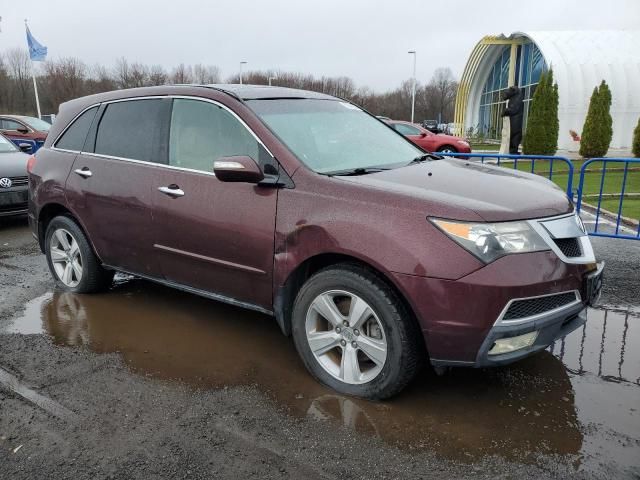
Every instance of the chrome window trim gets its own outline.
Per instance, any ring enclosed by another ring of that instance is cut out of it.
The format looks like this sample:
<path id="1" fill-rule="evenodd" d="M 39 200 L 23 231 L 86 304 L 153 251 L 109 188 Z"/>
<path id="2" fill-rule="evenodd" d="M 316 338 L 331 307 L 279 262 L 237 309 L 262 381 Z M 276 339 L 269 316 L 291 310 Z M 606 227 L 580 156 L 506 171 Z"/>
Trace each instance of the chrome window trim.
<path id="1" fill-rule="evenodd" d="M 77 119 L 81 115 L 88 110 L 97 106 L 128 101 L 171 98 L 172 99 L 184 99 L 200 101 L 214 104 L 231 114 L 251 135 L 265 150 L 275 161 L 275 156 L 243 119 L 227 106 L 215 100 L 201 97 L 186 95 L 155 95 L 153 96 L 134 97 L 101 102 L 87 107 L 75 116 L 62 132 L 58 135 L 50 148 L 52 150 L 61 151 L 69 153 L 84 154 L 124 161 L 162 166 L 167 168 L 193 172 L 206 174 L 215 176 L 212 172 L 173 166 L 156 162 L 145 161 L 123 157 L 114 156 L 92 152 L 66 150 L 55 147 L 60 138 L 66 131 Z"/>
<path id="2" fill-rule="evenodd" d="M 540 235 L 551 250 L 564 262 L 570 264 L 587 264 L 596 263 L 595 254 L 587 233 L 583 232 L 581 236 L 573 237 L 568 238 L 576 238 L 580 244 L 582 255 L 578 257 L 568 257 L 564 255 L 545 226 L 543 224 L 546 222 L 565 219 L 572 222 L 576 214 L 575 210 L 571 213 L 556 216 L 527 220 L 527 222 L 535 232 Z"/>
<path id="3" fill-rule="evenodd" d="M 174 170 L 184 171 L 189 172 L 212 176 L 216 177 L 214 172 L 210 172 L 199 170 L 173 166 L 161 163 L 155 162 L 145 161 L 127 158 L 89 152 L 72 152 L 75 153 L 83 153 L 84 155 L 108 159 L 146 165 Z"/>
<path id="4" fill-rule="evenodd" d="M 494 324 L 494 326 L 505 325 L 517 325 L 537 320 L 573 307 L 583 302 L 582 301 L 580 293 L 578 289 L 541 295 L 528 297 L 510 299 L 502 310 Z M 574 293 L 576 297 L 576 300 L 565 305 L 531 316 L 508 320 L 503 320 L 504 316 L 512 304 L 517 301 L 523 301 L 565 294 L 567 293 Z"/>

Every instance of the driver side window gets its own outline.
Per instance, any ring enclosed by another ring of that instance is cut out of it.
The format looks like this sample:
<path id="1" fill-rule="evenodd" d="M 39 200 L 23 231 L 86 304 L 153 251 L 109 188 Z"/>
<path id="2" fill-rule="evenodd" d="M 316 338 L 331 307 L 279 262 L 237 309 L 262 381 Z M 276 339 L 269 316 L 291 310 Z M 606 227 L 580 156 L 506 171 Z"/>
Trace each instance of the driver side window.
<path id="1" fill-rule="evenodd" d="M 394 126 L 397 131 L 403 135 L 407 136 L 408 135 L 420 135 L 420 130 L 414 127 L 404 124 L 395 124 Z"/>
<path id="2" fill-rule="evenodd" d="M 257 163 L 259 159 L 259 143 L 241 122 L 225 109 L 213 103 L 189 99 L 175 99 L 173 103 L 169 144 L 169 165 L 179 167 L 208 172 L 212 172 L 214 161 L 222 157 L 244 155 L 251 156 Z"/>

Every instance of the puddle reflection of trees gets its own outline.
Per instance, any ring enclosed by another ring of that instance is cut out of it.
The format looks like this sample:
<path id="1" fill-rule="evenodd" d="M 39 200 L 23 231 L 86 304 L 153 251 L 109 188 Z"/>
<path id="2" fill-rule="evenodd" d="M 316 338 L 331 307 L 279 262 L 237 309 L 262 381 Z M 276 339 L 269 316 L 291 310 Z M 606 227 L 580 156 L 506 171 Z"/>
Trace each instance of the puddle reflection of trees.
<path id="1" fill-rule="evenodd" d="M 168 379 L 177 379 L 193 385 L 215 388 L 231 385 L 256 385 L 295 415 L 330 421 L 363 434 L 376 436 L 391 444 L 434 451 L 446 457 L 464 460 L 494 454 L 520 460 L 532 459 L 539 453 L 578 454 L 583 439 L 578 422 L 573 389 L 566 369 L 559 359 L 547 351 L 506 368 L 481 370 L 457 369 L 440 378 L 427 371 L 401 395 L 389 401 L 376 403 L 338 395 L 317 383 L 304 369 L 290 341 L 281 335 L 276 324 L 268 317 L 139 281 L 132 281 L 117 286 L 112 292 L 101 295 L 80 295 L 56 293 L 42 305 L 43 324 L 57 344 L 89 347 L 98 352 L 120 352 L 126 363 L 135 371 Z"/>
<path id="2" fill-rule="evenodd" d="M 573 374 L 581 375 L 585 373 L 592 373 L 607 381 L 624 382 L 640 384 L 640 355 L 638 349 L 629 349 L 627 344 L 634 345 L 640 344 L 640 313 L 630 309 L 612 308 L 590 308 L 588 312 L 588 320 L 582 328 L 550 346 L 548 350 L 562 361 Z"/>

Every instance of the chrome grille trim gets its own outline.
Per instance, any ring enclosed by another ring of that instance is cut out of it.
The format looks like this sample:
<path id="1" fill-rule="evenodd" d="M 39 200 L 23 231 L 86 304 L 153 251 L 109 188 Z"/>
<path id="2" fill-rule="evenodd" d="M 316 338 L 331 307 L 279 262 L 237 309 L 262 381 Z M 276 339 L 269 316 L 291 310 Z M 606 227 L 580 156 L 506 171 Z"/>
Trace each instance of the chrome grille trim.
<path id="1" fill-rule="evenodd" d="M 576 290 L 560 292 L 529 297 L 517 298 L 511 299 L 504 307 L 494 325 L 515 325 L 530 322 L 544 317 L 573 307 L 582 303 L 580 292 Z M 533 315 L 525 317 L 505 320 L 504 318 L 510 307 L 516 302 L 527 301 L 553 296 L 561 295 L 565 295 L 572 292 L 575 296 L 575 300 L 559 307 L 555 308 Z"/>

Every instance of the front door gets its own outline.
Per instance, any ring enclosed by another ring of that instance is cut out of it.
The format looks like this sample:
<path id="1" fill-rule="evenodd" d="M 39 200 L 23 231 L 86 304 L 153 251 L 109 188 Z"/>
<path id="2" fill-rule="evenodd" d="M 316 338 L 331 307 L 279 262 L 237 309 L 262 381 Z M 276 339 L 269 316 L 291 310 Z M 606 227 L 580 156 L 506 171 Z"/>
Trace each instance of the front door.
<path id="1" fill-rule="evenodd" d="M 213 162 L 220 157 L 239 155 L 249 155 L 261 165 L 273 164 L 274 160 L 262 145 L 241 121 L 225 107 L 209 101 L 193 99 L 173 99 L 168 151 L 169 168 L 160 168 L 162 173 L 154 186 L 154 229 L 158 238 L 154 246 L 160 259 L 165 278 L 170 281 L 259 306 L 268 310 L 272 310 L 272 277 L 277 189 L 244 183 L 227 183 L 219 181 L 213 173 Z"/>

